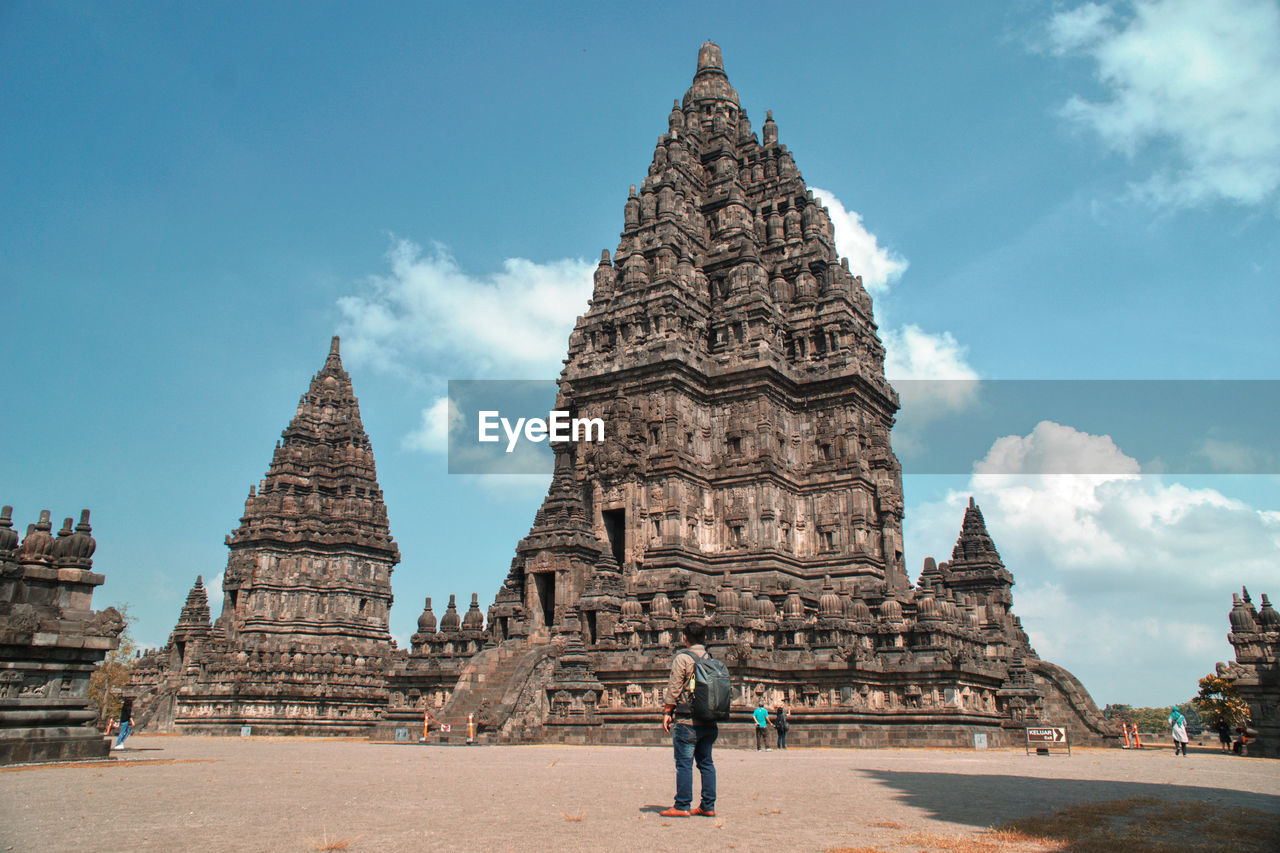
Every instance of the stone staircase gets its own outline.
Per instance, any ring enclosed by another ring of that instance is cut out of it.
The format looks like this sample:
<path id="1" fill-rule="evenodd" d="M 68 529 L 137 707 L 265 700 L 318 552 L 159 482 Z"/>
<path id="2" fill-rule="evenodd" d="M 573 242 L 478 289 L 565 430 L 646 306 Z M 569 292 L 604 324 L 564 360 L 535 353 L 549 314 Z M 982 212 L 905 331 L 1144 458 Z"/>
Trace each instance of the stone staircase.
<path id="1" fill-rule="evenodd" d="M 468 728 L 467 724 L 468 714 L 474 714 L 478 732 L 474 742 L 493 743 L 498 741 L 503 726 L 510 718 L 525 686 L 536 669 L 553 651 L 551 644 L 528 647 L 523 640 L 509 640 L 496 647 L 485 650 L 474 656 L 462 672 L 448 702 L 434 717 L 440 723 L 451 726 L 451 732 L 442 732 L 433 727 L 429 737 L 430 742 L 460 744 L 467 743 Z"/>

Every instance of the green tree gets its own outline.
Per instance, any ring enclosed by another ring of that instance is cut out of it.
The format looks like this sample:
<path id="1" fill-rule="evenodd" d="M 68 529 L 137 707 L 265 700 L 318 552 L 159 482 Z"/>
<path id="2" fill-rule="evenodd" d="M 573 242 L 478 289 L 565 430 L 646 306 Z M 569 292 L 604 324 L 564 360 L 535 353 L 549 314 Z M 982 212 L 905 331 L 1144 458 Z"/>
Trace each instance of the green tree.
<path id="1" fill-rule="evenodd" d="M 1249 707 L 1240 697 L 1233 683 L 1214 674 L 1209 674 L 1199 680 L 1199 695 L 1192 701 L 1199 712 L 1202 723 L 1208 729 L 1216 730 L 1221 722 L 1225 721 L 1226 725 L 1232 729 L 1247 724 L 1250 719 Z"/>
<path id="2" fill-rule="evenodd" d="M 126 626 L 119 636 L 119 646 L 110 651 L 91 675 L 88 693 L 99 713 L 100 718 L 105 721 L 109 717 L 119 717 L 122 704 L 121 691 L 128 682 L 136 657 L 137 647 L 130 633 L 129 627 L 132 621 L 127 604 L 115 605 Z"/>
<path id="3" fill-rule="evenodd" d="M 1103 710 L 1103 715 L 1105 719 L 1118 723 L 1129 724 L 1133 722 L 1131 718 L 1131 706 L 1124 704 L 1107 704 Z"/>
<path id="4" fill-rule="evenodd" d="M 1141 732 L 1157 733 L 1167 731 L 1168 727 L 1168 719 L 1173 707 L 1148 708 L 1131 708 L 1129 712 L 1131 723 L 1136 724 Z"/>

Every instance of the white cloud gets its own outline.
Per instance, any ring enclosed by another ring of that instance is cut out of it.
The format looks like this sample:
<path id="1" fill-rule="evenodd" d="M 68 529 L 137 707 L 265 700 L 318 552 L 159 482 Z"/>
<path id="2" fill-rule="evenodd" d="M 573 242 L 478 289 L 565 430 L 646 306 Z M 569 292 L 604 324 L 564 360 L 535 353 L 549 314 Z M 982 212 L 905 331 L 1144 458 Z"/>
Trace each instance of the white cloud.
<path id="1" fill-rule="evenodd" d="M 1064 55 L 1093 46 L 1114 33 L 1110 23 L 1113 16 L 1112 10 L 1104 4 L 1087 3 L 1078 7 L 1060 12 L 1054 15 L 1048 26 L 1048 47 L 1055 55 Z"/>
<path id="2" fill-rule="evenodd" d="M 892 285 L 899 280 L 908 267 L 908 260 L 879 245 L 877 237 L 866 229 L 859 213 L 846 208 L 834 194 L 829 191 L 814 187 L 811 191 L 827 207 L 832 221 L 837 252 L 849 260 L 851 273 L 862 276 L 864 288 L 874 297 L 886 293 Z"/>
<path id="3" fill-rule="evenodd" d="M 446 395 L 436 399 L 430 407 L 422 410 L 419 428 L 403 437 L 401 444 L 403 449 L 432 453 L 447 453 L 449 432 L 461 425 L 463 418 Z"/>
<path id="4" fill-rule="evenodd" d="M 1251 474 L 1266 470 L 1275 470 L 1275 455 L 1267 451 L 1240 443 L 1209 438 L 1204 441 L 1196 454 L 1206 460 L 1212 470 L 1217 473 L 1240 474 Z"/>
<path id="5" fill-rule="evenodd" d="M 959 344 L 949 331 L 936 334 L 927 333 L 916 324 L 908 324 L 884 332 L 883 339 L 886 349 L 885 373 L 891 379 L 954 380 L 976 380 L 979 374 L 967 363 L 967 347 Z"/>
<path id="6" fill-rule="evenodd" d="M 499 272 L 479 277 L 462 270 L 443 245 L 434 244 L 429 255 L 411 241 L 399 240 L 388 253 L 390 275 L 369 277 L 360 293 L 339 299 L 344 354 L 350 363 L 367 365 L 434 388 L 451 378 L 555 378 L 578 312 L 584 311 L 592 292 L 594 265 L 582 260 L 559 260 L 541 264 L 519 258 L 506 259 Z M 449 429 L 461 419 L 442 394 L 421 412 L 420 426 L 402 438 L 403 449 L 431 453 L 447 453 Z"/>
<path id="7" fill-rule="evenodd" d="M 914 453 L 924 451 L 918 435 L 928 424 L 950 413 L 962 410 L 974 401 L 978 374 L 967 361 L 967 349 L 950 332 L 932 333 L 913 323 L 893 327 L 889 325 L 886 304 L 891 298 L 890 287 L 899 281 L 910 264 L 905 258 L 879 245 L 877 237 L 866 229 L 859 214 L 846 208 L 837 196 L 826 190 L 814 188 L 813 193 L 828 209 L 834 228 L 836 249 L 840 255 L 849 259 L 851 272 L 862 275 L 864 286 L 874 299 L 874 311 L 880 323 L 880 335 L 886 351 L 885 376 L 897 384 L 902 410 L 893 436 L 899 452 Z M 933 380 L 906 382 L 902 380 Z"/>
<path id="8" fill-rule="evenodd" d="M 1074 95 L 1063 107 L 1063 115 L 1095 131 L 1107 146 L 1126 155 L 1148 154 L 1158 162 L 1153 174 L 1133 187 L 1135 194 L 1155 204 L 1185 207 L 1221 200 L 1247 205 L 1257 205 L 1273 197 L 1280 186 L 1280 6 L 1271 0 L 1151 0 L 1130 5 L 1090 3 L 1056 14 L 1048 24 L 1048 50 L 1059 56 L 1085 56 L 1096 65 L 1095 76 L 1107 94 L 1100 102 Z"/>
<path id="9" fill-rule="evenodd" d="M 1000 438 L 978 464 L 967 486 L 938 502 L 911 507 L 907 533 L 912 562 L 917 565 L 925 553 L 947 557 L 971 493 L 981 507 L 991 535 L 1018 584 L 1014 592 L 1015 608 L 1041 656 L 1072 669 L 1100 701 L 1160 704 L 1185 700 L 1195 693 L 1197 679 L 1233 653 L 1225 638 L 1231 593 L 1245 583 L 1256 594 L 1267 590 L 1280 564 L 1280 513 L 1261 511 L 1210 488 L 1194 488 L 1141 473 L 1138 464 L 1105 436 L 1090 435 L 1063 425 L 1043 421 L 1029 435 Z M 1095 474 L 1071 475 L 1057 472 L 1079 469 L 1083 460 Z"/>
<path id="10" fill-rule="evenodd" d="M 220 572 L 206 584 L 206 593 L 212 619 L 215 620 L 220 616 L 224 597 L 223 586 L 224 572 Z"/>
<path id="11" fill-rule="evenodd" d="M 922 431 L 932 422 L 964 410 L 975 402 L 978 392 L 977 373 L 966 361 L 967 348 L 959 344 L 949 332 L 929 334 L 913 323 L 884 331 L 882 337 L 886 350 L 885 373 L 898 392 L 901 408 L 892 438 L 899 454 L 917 454 L 925 451 L 926 447 L 921 438 Z"/>
<path id="12" fill-rule="evenodd" d="M 875 299 L 876 314 L 884 322 L 884 302 L 892 286 L 902 277 L 910 264 L 905 258 L 879 245 L 877 237 L 866 229 L 859 214 L 846 208 L 837 196 L 826 190 L 813 188 L 814 195 L 827 207 L 834 226 L 836 249 L 840 255 L 849 259 L 851 272 L 862 276 L 864 286 Z M 966 360 L 967 350 L 949 332 L 931 333 L 914 324 L 908 324 L 897 328 L 880 330 L 886 350 L 886 374 L 892 379 L 974 379 L 978 376 Z"/>
<path id="13" fill-rule="evenodd" d="M 402 239 L 390 250 L 391 275 L 370 277 L 362 293 L 338 300 L 345 354 L 350 360 L 409 377 L 460 378 L 494 377 L 503 378 L 552 377 L 557 374 L 576 315 L 584 310 L 591 295 L 594 264 L 581 260 L 558 260 L 543 264 L 519 258 L 506 259 L 498 272 L 479 277 L 462 270 L 444 247 L 436 243 L 428 255 L 413 243 Z"/>

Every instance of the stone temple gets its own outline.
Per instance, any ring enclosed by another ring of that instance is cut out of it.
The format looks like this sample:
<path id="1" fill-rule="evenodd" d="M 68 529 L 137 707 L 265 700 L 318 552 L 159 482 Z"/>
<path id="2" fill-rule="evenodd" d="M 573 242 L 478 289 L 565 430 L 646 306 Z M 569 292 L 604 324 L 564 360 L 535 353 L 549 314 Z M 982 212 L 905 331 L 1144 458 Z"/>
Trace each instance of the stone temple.
<path id="1" fill-rule="evenodd" d="M 1026 724 L 1066 725 L 1076 743 L 1114 739 L 1114 732 L 1074 676 L 1037 656 L 1011 607 L 1012 582 L 977 507 L 969 502 L 950 561 L 928 561 L 914 585 L 903 562 L 901 469 L 889 442 L 899 400 L 884 376 L 884 352 L 861 279 L 837 253 L 829 212 L 809 192 L 770 112 L 756 135 L 724 70 L 720 49 L 710 41 L 701 47 L 692 86 L 672 108 L 645 178 L 625 199 L 620 245 L 600 258 L 592 300 L 571 335 L 556 408 L 606 422 L 605 443 L 557 445 L 553 483 L 486 614 L 475 595 L 462 616 L 453 597 L 438 622 L 429 598 L 409 650 L 391 649 L 386 633 L 390 570 L 396 558 L 351 389 L 334 353 L 313 384 L 230 545 L 223 614 L 211 628 L 197 588 L 167 648 L 150 656 L 138 684 L 158 696 L 176 696 L 172 724 L 207 729 L 249 722 L 290 730 L 371 729 L 374 736 L 418 735 L 425 714 L 457 729 L 471 713 L 494 741 L 660 742 L 660 698 L 683 620 L 706 620 L 712 653 L 726 660 L 742 693 L 736 707 L 744 716 L 759 699 L 792 703 L 795 743 L 972 745 L 977 734 L 993 746 L 1016 742 Z"/>
<path id="2" fill-rule="evenodd" d="M 92 610 L 93 590 L 105 582 L 104 575 L 92 571 L 96 546 L 86 509 L 73 529 L 69 516 L 55 535 L 49 510 L 42 511 L 37 522 L 28 526 L 22 540 L 12 526 L 12 507 L 0 508 L 0 764 L 104 758 L 110 745 L 97 728 L 98 710 L 89 696 L 90 676 L 110 651 L 117 648 L 125 621 L 114 607 Z"/>
<path id="3" fill-rule="evenodd" d="M 1261 597 L 1262 609 L 1255 608 L 1247 588 L 1242 588 L 1241 594 L 1233 594 L 1233 607 L 1228 616 L 1231 629 L 1228 639 L 1234 649 L 1235 660 L 1229 663 L 1218 662 L 1216 669 L 1219 675 L 1232 682 L 1249 709 L 1251 742 L 1246 745 L 1246 755 L 1280 758 L 1280 616 L 1264 592 Z"/>
<path id="4" fill-rule="evenodd" d="M 238 528 L 226 539 L 230 553 L 223 577 L 223 611 L 211 625 L 206 591 L 198 577 L 165 648 L 146 655 L 136 667 L 132 685 L 142 701 L 134 710 L 138 723 L 159 728 L 223 731 L 246 725 L 281 732 L 352 734 L 371 727 L 386 703 L 385 675 L 392 647 L 388 626 L 392 599 L 390 576 L 399 559 L 376 476 L 371 445 L 362 425 L 350 378 L 341 362 L 337 337 L 322 368 L 314 377 L 276 447 L 267 474 L 257 487 L 251 487 Z"/>

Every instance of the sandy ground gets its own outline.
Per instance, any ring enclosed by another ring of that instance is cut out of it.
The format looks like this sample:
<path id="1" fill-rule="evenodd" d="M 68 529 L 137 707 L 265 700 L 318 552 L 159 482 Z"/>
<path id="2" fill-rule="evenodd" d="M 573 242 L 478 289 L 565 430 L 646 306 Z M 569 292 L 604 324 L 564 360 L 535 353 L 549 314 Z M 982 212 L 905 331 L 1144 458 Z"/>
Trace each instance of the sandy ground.
<path id="1" fill-rule="evenodd" d="M 1021 751 L 867 750 L 801 749 L 771 752 L 717 749 L 719 799 L 716 818 L 666 819 L 656 813 L 673 801 L 674 773 L 670 749 L 645 747 L 461 747 L 375 744 L 353 740 L 134 736 L 115 762 L 11 768 L 0 771 L 0 851 L 123 851 L 156 850 L 302 851 L 332 848 L 356 851 L 705 850 L 820 851 L 838 847 L 893 846 L 913 832 L 962 837 L 1015 818 L 1050 812 L 1071 804 L 1139 796 L 1243 806 L 1280 815 L 1280 761 L 1226 756 L 1205 750 L 1177 759 L 1169 751 L 1075 750 L 1073 755 L 1027 756 Z"/>

